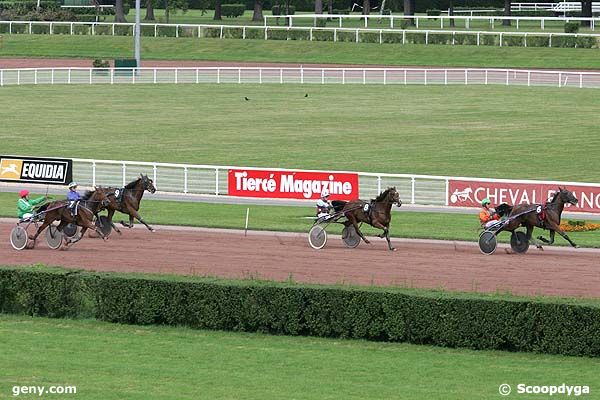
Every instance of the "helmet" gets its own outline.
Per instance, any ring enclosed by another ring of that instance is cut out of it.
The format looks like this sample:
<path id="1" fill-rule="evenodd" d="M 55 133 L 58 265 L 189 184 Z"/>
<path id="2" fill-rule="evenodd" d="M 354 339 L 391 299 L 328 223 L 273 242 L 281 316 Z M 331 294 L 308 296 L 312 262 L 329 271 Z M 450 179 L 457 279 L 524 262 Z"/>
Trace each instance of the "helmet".
<path id="1" fill-rule="evenodd" d="M 27 190 L 21 190 L 19 193 L 19 194 L 21 198 L 25 197 L 29 195 L 29 191 Z"/>
<path id="2" fill-rule="evenodd" d="M 329 190 L 325 189 L 321 192 L 321 197 L 328 197 L 330 195 Z"/>
<path id="3" fill-rule="evenodd" d="M 491 203 L 489 199 L 490 198 L 484 198 L 481 203 L 482 206 L 486 206 L 484 205 L 489 204 Z"/>
<path id="4" fill-rule="evenodd" d="M 78 186 L 76 182 L 72 182 L 70 183 L 69 183 L 68 187 L 69 189 L 74 188 Z"/>

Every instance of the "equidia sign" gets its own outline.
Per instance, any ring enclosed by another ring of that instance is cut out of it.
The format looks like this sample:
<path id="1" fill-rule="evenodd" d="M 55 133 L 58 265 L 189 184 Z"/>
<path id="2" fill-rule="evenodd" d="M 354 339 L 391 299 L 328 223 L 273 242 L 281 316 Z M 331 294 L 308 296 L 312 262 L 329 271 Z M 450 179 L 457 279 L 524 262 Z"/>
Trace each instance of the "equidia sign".
<path id="1" fill-rule="evenodd" d="M 448 206 L 465 207 L 479 207 L 481 202 L 486 197 L 490 199 L 492 205 L 507 203 L 512 205 L 519 204 L 528 204 L 544 203 L 558 191 L 559 184 L 498 182 L 471 180 L 459 180 L 449 179 L 448 184 L 448 197 L 447 202 Z M 600 185 L 566 185 L 567 189 L 571 191 L 579 201 L 577 205 L 567 205 L 566 210 L 573 212 L 583 212 L 600 213 Z"/>
<path id="2" fill-rule="evenodd" d="M 272 198 L 311 199 L 318 199 L 323 190 L 328 190 L 332 199 L 341 200 L 352 200 L 358 198 L 358 175 L 353 173 L 285 171 L 246 169 L 229 169 L 228 174 L 228 194 L 234 196 Z"/>
<path id="3" fill-rule="evenodd" d="M 12 156 L 0 156 L 0 181 L 54 184 L 65 185 L 72 179 L 72 160 L 68 159 L 41 158 L 39 157 L 35 158 Z"/>

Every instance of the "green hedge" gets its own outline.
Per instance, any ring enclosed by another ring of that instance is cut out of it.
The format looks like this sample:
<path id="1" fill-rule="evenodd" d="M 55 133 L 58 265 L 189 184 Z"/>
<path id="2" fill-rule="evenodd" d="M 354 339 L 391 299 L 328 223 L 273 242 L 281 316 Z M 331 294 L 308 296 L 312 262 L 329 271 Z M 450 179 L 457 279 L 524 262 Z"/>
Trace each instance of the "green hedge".
<path id="1" fill-rule="evenodd" d="M 245 11 L 246 7 L 245 4 L 223 4 L 222 7 L 222 14 L 224 17 L 235 18 L 243 15 Z"/>
<path id="2" fill-rule="evenodd" d="M 405 342 L 453 347 L 523 351 L 582 356 L 600 356 L 600 303 L 557 299 L 541 299 L 398 289 L 334 287 L 251 281 L 231 281 L 212 279 L 155 276 L 151 277 L 38 268 L 0 268 L 0 312 L 56 317 L 91 317 L 110 322 L 145 325 L 159 324 L 223 330 Z"/>

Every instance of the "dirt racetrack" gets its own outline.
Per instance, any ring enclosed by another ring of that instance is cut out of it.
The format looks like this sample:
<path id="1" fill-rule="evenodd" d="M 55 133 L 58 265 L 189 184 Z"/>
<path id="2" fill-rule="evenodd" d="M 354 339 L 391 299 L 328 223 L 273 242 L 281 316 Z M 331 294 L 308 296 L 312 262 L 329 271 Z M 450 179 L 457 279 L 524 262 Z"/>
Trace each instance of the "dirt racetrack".
<path id="1" fill-rule="evenodd" d="M 390 253 L 383 239 L 373 238 L 371 246 L 361 243 L 357 249 L 346 249 L 340 238 L 330 234 L 326 247 L 320 251 L 309 248 L 305 234 L 262 232 L 251 232 L 245 237 L 243 232 L 192 228 L 159 227 L 154 234 L 141 227 L 125 231 L 121 237 L 113 233 L 107 242 L 87 237 L 66 251 L 48 249 L 43 235 L 38 241 L 35 250 L 16 251 L 10 246 L 9 235 L 14 223 L 1 222 L 0 230 L 0 265 L 27 265 L 37 263 L 101 271 L 118 271 L 202 275 L 237 278 L 255 278 L 315 283 L 338 283 L 368 285 L 398 285 L 407 287 L 442 288 L 449 290 L 488 292 L 507 292 L 524 295 L 550 295 L 600 297 L 599 250 L 588 249 L 548 248 L 542 252 L 531 247 L 527 254 L 509 254 L 502 244 L 492 256 L 483 256 L 475 243 L 407 240 L 393 239 L 398 251 Z"/>

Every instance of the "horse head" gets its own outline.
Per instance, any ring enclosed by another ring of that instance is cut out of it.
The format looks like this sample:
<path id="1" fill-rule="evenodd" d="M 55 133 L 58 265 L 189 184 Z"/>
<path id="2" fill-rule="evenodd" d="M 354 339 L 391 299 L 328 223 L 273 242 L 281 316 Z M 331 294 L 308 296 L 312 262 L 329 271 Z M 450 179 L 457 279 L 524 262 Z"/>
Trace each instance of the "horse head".
<path id="1" fill-rule="evenodd" d="M 101 190 L 96 189 L 98 190 L 93 191 L 91 195 L 90 200 L 99 204 L 101 208 L 105 208 L 109 205 L 110 205 L 111 201 L 107 195 L 104 190 L 99 189 Z"/>
<path id="2" fill-rule="evenodd" d="M 149 191 L 150 193 L 154 193 L 156 192 L 156 188 L 153 183 L 153 179 L 148 178 L 148 176 L 140 173 L 140 177 L 143 189 Z"/>
<path id="3" fill-rule="evenodd" d="M 402 204 L 399 193 L 396 188 L 397 187 L 392 187 L 390 188 L 389 189 L 389 194 L 391 202 L 397 204 L 397 205 L 399 208 Z"/>
<path id="4" fill-rule="evenodd" d="M 578 203 L 578 200 L 571 191 L 563 187 L 559 187 L 558 197 L 565 203 L 569 203 L 575 205 Z"/>

